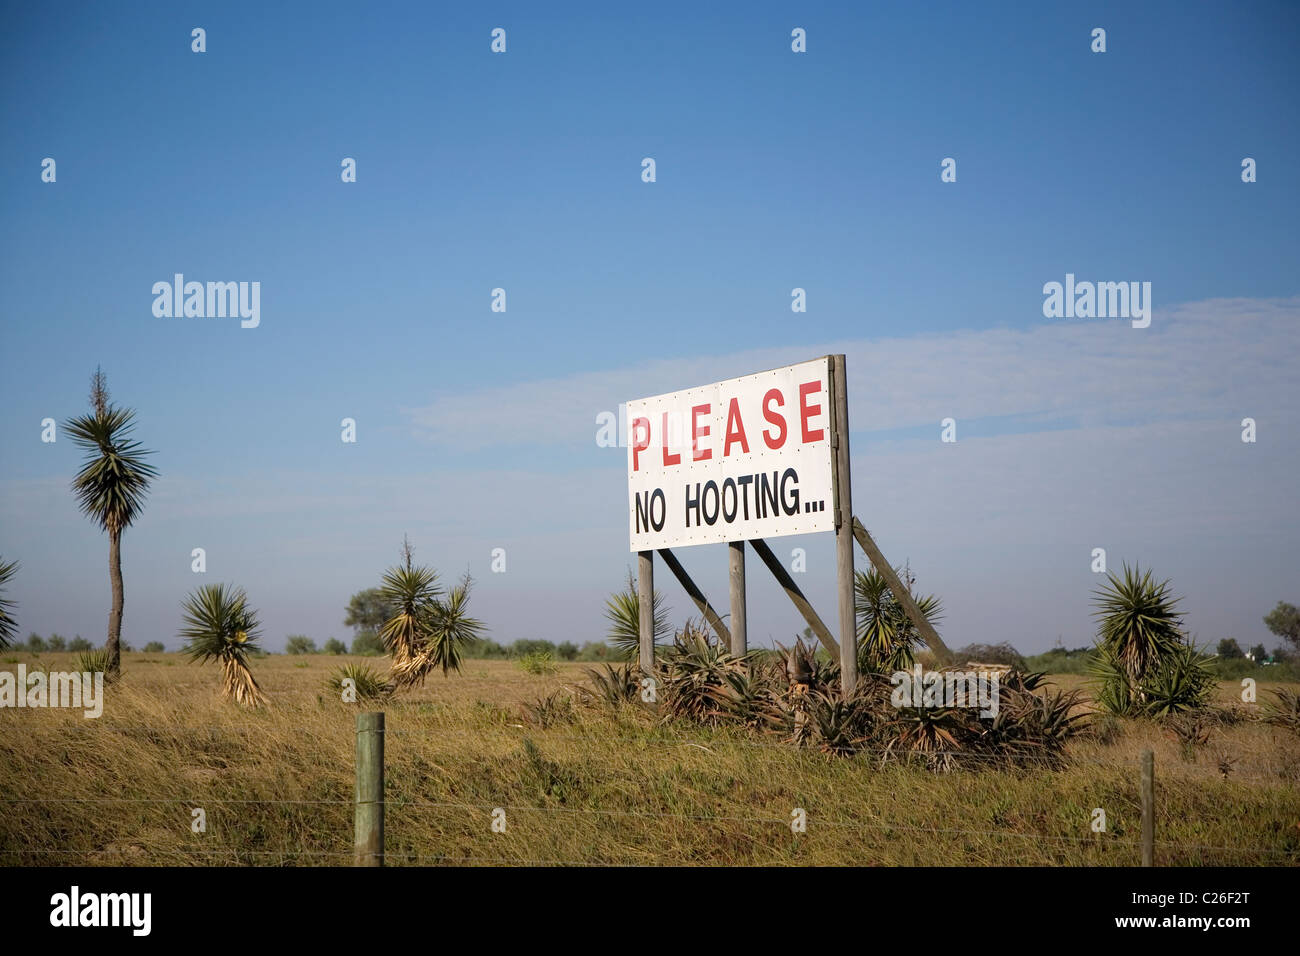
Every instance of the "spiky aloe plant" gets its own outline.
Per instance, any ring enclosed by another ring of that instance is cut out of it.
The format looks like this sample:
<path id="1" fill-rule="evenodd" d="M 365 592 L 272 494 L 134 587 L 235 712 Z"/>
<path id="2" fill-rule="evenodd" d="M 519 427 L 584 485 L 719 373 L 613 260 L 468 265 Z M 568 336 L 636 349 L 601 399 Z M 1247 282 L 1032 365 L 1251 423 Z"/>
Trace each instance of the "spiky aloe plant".
<path id="1" fill-rule="evenodd" d="M 133 523 L 142 511 L 150 482 L 158 473 L 143 460 L 150 453 L 128 437 L 134 426 L 134 411 L 111 406 L 103 372 L 98 370 L 92 380 L 92 413 L 68 420 L 64 426 L 75 444 L 87 451 L 87 459 L 71 484 L 80 509 L 109 535 L 110 549 L 109 565 L 112 597 L 106 648 L 108 660 L 106 674 L 111 680 L 120 672 L 120 639 L 124 600 L 120 545 L 122 532 Z"/>
<path id="2" fill-rule="evenodd" d="M 574 722 L 576 718 L 572 695 L 563 690 L 557 690 L 544 697 L 539 697 L 535 702 L 523 704 L 525 720 L 543 729 L 559 724 Z"/>
<path id="3" fill-rule="evenodd" d="M 623 591 L 612 594 L 606 603 L 605 616 L 610 623 L 609 640 L 621 652 L 625 660 L 636 660 L 639 654 L 640 640 L 640 604 L 637 583 L 630 571 Z M 672 633 L 668 612 L 662 593 L 655 589 L 652 600 L 653 634 L 655 646 Z"/>
<path id="4" fill-rule="evenodd" d="M 716 638 L 703 623 L 688 619 L 681 630 L 674 635 L 674 641 L 663 656 L 659 671 L 665 716 L 688 719 L 702 723 L 716 724 L 724 715 L 718 710 L 719 694 L 726 683 L 724 676 L 730 672 L 746 672 L 749 668 L 749 655 L 733 655 L 720 638 Z"/>
<path id="5" fill-rule="evenodd" d="M 889 673 L 912 668 L 916 646 L 922 642 L 921 635 L 881 574 L 872 568 L 855 574 L 855 612 L 857 625 L 858 665 L 860 673 Z M 923 617 L 933 625 L 942 615 L 942 603 L 936 595 L 912 596 Z M 915 580 L 906 571 L 898 577 L 910 589 Z"/>
<path id="6" fill-rule="evenodd" d="M 591 668 L 585 669 L 591 686 L 577 685 L 575 690 L 580 701 L 588 706 L 602 707 L 616 713 L 621 712 L 623 708 L 635 704 L 640 698 L 639 674 L 629 662 L 617 668 L 606 662 L 601 669 Z"/>
<path id="7" fill-rule="evenodd" d="M 1113 671 L 1117 680 L 1121 678 L 1127 687 L 1112 690 L 1113 696 L 1127 699 L 1132 707 L 1144 708 L 1146 697 L 1142 684 L 1158 667 L 1162 659 L 1185 646 L 1181 625 L 1181 616 L 1176 609 L 1180 599 L 1172 596 L 1169 581 L 1156 582 L 1150 569 L 1143 573 L 1139 567 L 1130 568 L 1126 563 L 1121 576 L 1109 572 L 1106 583 L 1094 592 L 1095 617 L 1099 618 L 1098 647 L 1099 666 Z"/>
<path id="8" fill-rule="evenodd" d="M 0 559 L 0 648 L 9 647 L 17 633 L 17 623 L 13 616 L 13 612 L 16 606 L 16 602 L 3 596 L 10 581 L 20 566 L 17 561 L 6 563 Z"/>
<path id="9" fill-rule="evenodd" d="M 220 584 L 211 584 L 200 587 L 183 601 L 184 625 L 178 635 L 187 641 L 184 650 L 192 660 L 204 663 L 210 660 L 219 660 L 223 668 L 222 694 L 240 703 L 257 706 L 267 702 L 247 664 L 249 654 L 258 649 L 256 642 L 260 627 L 256 611 L 248 606 L 246 594 L 242 588 Z"/>

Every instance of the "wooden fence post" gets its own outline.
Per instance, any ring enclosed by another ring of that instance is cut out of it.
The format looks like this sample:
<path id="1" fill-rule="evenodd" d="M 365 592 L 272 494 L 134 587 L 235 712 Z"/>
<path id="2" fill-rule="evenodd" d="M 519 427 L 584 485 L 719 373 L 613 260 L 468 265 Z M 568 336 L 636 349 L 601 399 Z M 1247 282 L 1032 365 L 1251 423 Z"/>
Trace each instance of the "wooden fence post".
<path id="1" fill-rule="evenodd" d="M 747 654 L 747 622 L 745 560 L 745 546 L 743 540 L 729 542 L 729 573 L 731 654 L 739 656 Z"/>
<path id="2" fill-rule="evenodd" d="M 385 716 L 383 712 L 367 712 L 357 714 L 356 727 L 355 798 L 354 837 L 355 866 L 382 867 L 384 860 L 384 738 Z"/>
<path id="3" fill-rule="evenodd" d="M 1141 850 L 1143 867 L 1154 867 L 1155 808 L 1154 803 L 1154 758 L 1152 749 L 1145 749 L 1141 756 L 1141 782 L 1140 786 L 1141 802 Z"/>

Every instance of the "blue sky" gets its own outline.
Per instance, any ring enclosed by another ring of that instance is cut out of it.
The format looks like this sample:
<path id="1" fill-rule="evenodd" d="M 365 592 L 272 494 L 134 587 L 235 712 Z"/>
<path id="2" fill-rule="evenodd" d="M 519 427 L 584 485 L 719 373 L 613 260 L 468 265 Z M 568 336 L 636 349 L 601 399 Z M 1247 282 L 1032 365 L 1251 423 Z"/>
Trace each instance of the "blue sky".
<path id="1" fill-rule="evenodd" d="M 0 42 L 1 303 L 0 553 L 24 564 L 13 589 L 22 628 L 102 637 L 108 604 L 105 539 L 77 513 L 66 487 L 80 460 L 71 442 L 40 443 L 40 419 L 81 412 L 91 371 L 103 365 L 115 400 L 133 407 L 161 475 L 148 511 L 124 539 L 127 640 L 176 642 L 181 596 L 205 580 L 242 583 L 262 611 L 271 648 L 290 633 L 340 637 L 347 596 L 377 581 L 405 534 L 449 579 L 469 568 L 480 582 L 474 604 L 497 638 L 600 639 L 602 601 L 628 567 L 624 452 L 595 446 L 595 415 L 624 401 L 842 350 L 849 356 L 855 509 L 894 561 L 910 560 L 921 588 L 944 596 L 949 643 L 1010 640 L 1026 652 L 1089 642 L 1090 549 L 1152 565 L 1186 595 L 1187 625 L 1203 640 L 1272 641 L 1259 619 L 1280 599 L 1295 601 L 1299 280 L 1296 6 L 1288 4 L 936 4 L 859 5 L 543 5 L 6 4 Z M 1153 283 L 1154 322 L 1044 319 L 1041 286 L 1065 277 Z M 260 281 L 261 326 L 242 330 L 237 320 L 155 318 L 151 286 L 179 272 L 199 281 Z M 803 622 L 767 581 L 750 585 L 752 640 L 787 639 Z M 830 615 L 833 547 L 827 537 L 779 542 L 810 551 L 806 590 Z M 680 554 L 719 603 L 725 603 L 723 549 Z M 939 419 L 958 418 L 958 444 L 939 444 Z M 190 573 L 191 548 L 208 551 L 207 578 Z M 1239 441 L 1244 416 L 1260 422 L 1256 445 Z M 790 313 L 791 288 L 807 289 L 808 313 Z M 357 419 L 358 443 L 339 441 L 341 418 Z M 489 52 L 492 28 L 507 29 L 508 53 Z M 507 573 L 488 571 L 493 547 L 507 549 Z M 341 158 L 357 159 L 358 182 L 340 182 Z M 957 183 L 939 182 L 942 158 L 957 159 Z M 808 53 L 790 52 L 792 28 L 807 29 Z M 489 311 L 492 288 L 507 289 L 508 312 Z M 1107 53 L 1090 52 L 1092 28 L 1107 29 Z M 1258 161 L 1258 183 L 1241 183 L 1244 156 Z M 207 53 L 190 52 L 192 28 L 207 30 Z M 41 182 L 42 158 L 57 160 L 57 183 Z M 645 156 L 657 160 L 657 183 L 640 181 Z M 686 596 L 662 582 L 679 620 Z"/>

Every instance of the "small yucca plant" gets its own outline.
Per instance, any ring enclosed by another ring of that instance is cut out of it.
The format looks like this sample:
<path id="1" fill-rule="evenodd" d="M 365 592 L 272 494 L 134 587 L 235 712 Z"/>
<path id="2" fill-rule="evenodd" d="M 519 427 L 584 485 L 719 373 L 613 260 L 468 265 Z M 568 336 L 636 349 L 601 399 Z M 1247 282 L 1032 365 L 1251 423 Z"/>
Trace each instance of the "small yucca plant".
<path id="1" fill-rule="evenodd" d="M 220 661 L 223 669 L 222 694 L 242 704 L 257 706 L 267 702 L 247 664 L 248 656 L 259 649 L 256 642 L 260 626 L 255 611 L 248 606 L 244 589 L 222 584 L 202 585 L 182 603 L 184 626 L 178 634 L 187 641 L 184 650 L 192 660 L 204 663 L 210 660 Z"/>
<path id="2" fill-rule="evenodd" d="M 77 672 L 94 673 L 105 673 L 105 683 L 113 683 L 117 678 L 108 671 L 108 663 L 109 657 L 107 649 L 103 648 L 85 650 L 78 654 L 76 668 Z"/>
<path id="3" fill-rule="evenodd" d="M 572 723 L 576 717 L 574 710 L 572 696 L 562 690 L 557 690 L 549 695 L 542 697 L 531 703 L 524 702 L 524 714 L 527 721 L 543 729 L 562 723 Z"/>
<path id="4" fill-rule="evenodd" d="M 707 692 L 714 702 L 714 713 L 720 719 L 763 731 L 788 732 L 793 728 L 790 715 L 780 698 L 780 691 L 773 670 L 751 661 L 750 669 L 731 669 L 721 672 L 721 683 Z"/>
<path id="5" fill-rule="evenodd" d="M 1155 669 L 1141 685 L 1145 714 L 1157 718 L 1164 718 L 1200 710 L 1206 705 L 1216 680 L 1207 658 L 1190 644 L 1179 644 L 1171 651 L 1165 654 Z"/>
<path id="6" fill-rule="evenodd" d="M 1043 676 L 1012 671 L 1005 675 L 999 693 L 998 714 L 990 719 L 968 719 L 974 747 L 1004 758 L 1013 765 L 1028 763 L 1044 766 L 1054 766 L 1063 763 L 1065 745 L 1070 738 L 1087 730 L 1090 716 L 1078 710 L 1082 697 L 1081 690 L 1034 693 Z"/>
<path id="7" fill-rule="evenodd" d="M 824 753 L 836 756 L 849 756 L 866 744 L 875 722 L 872 712 L 872 700 L 867 697 L 844 698 L 815 691 L 808 694 L 808 711 L 809 719 L 805 725 L 804 738 L 813 740 Z M 803 743 L 802 738 L 794 742 Z"/>
<path id="8" fill-rule="evenodd" d="M 11 644 L 17 633 L 17 624 L 12 615 L 17 603 L 3 596 L 10 581 L 20 566 L 17 561 L 6 563 L 0 559 L 0 648 L 6 648 Z"/>
<path id="9" fill-rule="evenodd" d="M 858 668 L 861 673 L 891 673 L 912 668 L 916 647 L 923 642 L 919 632 L 881 574 L 873 568 L 855 574 L 854 586 L 858 652 Z M 942 603 L 936 595 L 919 596 L 911 595 L 924 618 L 932 625 L 942 618 Z M 910 589 L 914 581 L 905 568 L 899 579 Z"/>
<path id="10" fill-rule="evenodd" d="M 627 582 L 623 591 L 615 593 L 606 601 L 605 617 L 611 623 L 608 635 L 611 644 L 621 652 L 623 659 L 633 661 L 638 659 L 640 643 L 640 613 L 639 592 L 636 580 L 629 571 Z M 672 633 L 668 618 L 668 611 L 661 592 L 655 589 L 652 600 L 653 635 L 655 646 Z"/>
<path id="11" fill-rule="evenodd" d="M 1149 665 L 1142 679 L 1136 684 L 1131 683 L 1131 671 L 1110 647 L 1102 647 L 1090 666 L 1089 673 L 1099 684 L 1095 699 L 1101 709 L 1117 715 L 1165 718 L 1201 709 L 1206 705 L 1216 680 L 1206 657 L 1189 644 L 1178 643 L 1162 651 L 1161 659 Z"/>
<path id="12" fill-rule="evenodd" d="M 748 656 L 733 655 L 719 638 L 715 638 L 702 621 L 698 623 L 688 619 L 681 630 L 675 634 L 673 644 L 663 655 L 659 675 L 666 715 L 710 724 L 717 723 L 724 715 L 719 709 L 720 695 L 724 695 L 725 677 L 730 672 L 748 672 Z"/>
<path id="13" fill-rule="evenodd" d="M 1285 689 L 1274 690 L 1274 701 L 1265 706 L 1264 720 L 1272 725 L 1284 728 L 1300 736 L 1300 693 Z"/>
<path id="14" fill-rule="evenodd" d="M 626 663 L 616 668 L 609 663 L 601 664 L 601 669 L 589 668 L 585 670 L 591 685 L 587 686 L 578 685 L 575 689 L 582 702 L 587 705 L 602 707 L 616 713 L 626 706 L 634 704 L 639 700 L 640 688 L 638 673 L 630 663 Z"/>
<path id="15" fill-rule="evenodd" d="M 362 664 L 348 663 L 335 670 L 327 680 L 327 688 L 342 696 L 346 686 L 344 681 L 350 681 L 355 692 L 356 702 L 384 700 L 393 694 L 394 685 L 369 666 Z"/>

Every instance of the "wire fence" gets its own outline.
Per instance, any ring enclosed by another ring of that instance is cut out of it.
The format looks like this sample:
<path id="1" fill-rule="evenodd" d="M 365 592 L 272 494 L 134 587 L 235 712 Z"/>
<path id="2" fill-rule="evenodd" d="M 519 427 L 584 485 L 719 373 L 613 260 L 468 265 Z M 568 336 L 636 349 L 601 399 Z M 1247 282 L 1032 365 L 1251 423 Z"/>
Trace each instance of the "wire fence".
<path id="1" fill-rule="evenodd" d="M 794 747 L 785 739 L 701 734 L 688 738 L 656 727 L 639 734 L 608 733 L 592 734 L 561 731 L 554 726 L 545 727 L 520 723 L 507 723 L 475 728 L 444 726 L 385 730 L 386 737 L 465 737 L 484 744 L 493 734 L 517 743 L 534 737 L 590 745 L 685 747 L 706 750 L 731 747 L 772 751 L 808 757 L 825 756 L 815 747 Z M 1059 754 L 1039 754 L 1026 750 L 1004 750 L 993 752 L 943 748 L 912 750 L 895 746 L 877 747 L 855 745 L 852 753 L 878 756 L 903 761 L 926 761 L 931 757 L 951 758 L 958 763 L 981 764 L 1013 771 L 1017 764 L 1032 764 L 1054 769 L 1072 766 L 1094 766 L 1127 773 L 1133 768 L 1128 763 L 1073 751 Z M 190 734 L 212 738 L 263 733 L 268 728 L 257 725 L 112 725 L 89 721 L 78 721 L 60 725 L 67 729 L 130 734 Z M 1280 758 L 1263 762 L 1253 762 L 1231 757 L 1229 774 L 1240 774 L 1251 771 L 1272 776 L 1291 764 Z M 1300 774 L 1300 765 L 1293 768 Z"/>
<path id="2" fill-rule="evenodd" d="M 701 826 L 750 828 L 750 839 L 791 832 L 791 819 L 757 814 L 687 813 L 656 810 L 555 806 L 483 801 L 435 801 L 410 798 L 398 793 L 383 798 L 384 808 L 399 812 L 452 811 L 480 814 L 538 815 L 611 821 L 662 820 Z M 893 836 L 901 833 L 929 839 L 988 839 L 1029 841 L 1042 844 L 1075 845 L 1127 852 L 1140 851 L 1142 842 L 1101 831 L 1073 836 L 1019 829 L 987 829 L 953 826 L 927 826 L 884 820 L 845 820 L 821 815 L 815 806 L 803 808 L 807 826 L 848 834 Z M 419 740 L 467 736 L 483 742 L 492 730 L 508 743 L 522 743 L 525 739 L 568 740 L 583 744 L 696 747 L 711 752 L 714 747 L 778 748 L 789 754 L 790 743 L 719 736 L 688 739 L 655 729 L 639 735 L 571 733 L 516 724 L 482 729 L 439 727 L 380 730 L 383 736 Z M 215 806 L 282 806 L 344 809 L 358 806 L 354 795 L 341 794 L 331 799 L 248 798 L 197 794 L 149 797 L 81 796 L 1 798 L 0 806 L 31 808 L 56 805 Z M 305 860 L 340 861 L 355 858 L 355 849 L 209 847 L 181 846 L 151 848 L 146 855 L 162 860 L 209 858 L 287 863 Z M 619 866 L 648 864 L 585 859 L 395 852 L 384 852 L 385 861 L 424 864 L 547 866 Z M 116 725 L 77 723 L 67 725 L 108 733 L 189 734 L 240 739 L 264 729 L 255 725 Z M 1300 861 L 1300 849 L 1251 845 L 1223 845 L 1156 840 L 1153 847 L 1177 853 L 1223 854 Z M 125 863 L 139 860 L 141 848 L 108 846 L 89 850 L 42 846 L 0 846 L 0 856 L 41 858 L 118 857 Z M 919 755 L 925 760 L 946 756 L 968 761 L 989 760 L 1005 763 L 1005 756 L 952 750 L 930 750 Z M 1132 775 L 1132 764 L 1069 756 L 1065 764 L 1085 763 Z M 917 756 L 894 748 L 865 748 L 866 753 L 903 758 Z M 1020 755 L 1021 759 L 1049 761 L 1059 767 L 1060 759 Z M 321 833 L 326 844 L 337 841 L 338 831 Z M 815 750 L 793 751 L 811 756 Z M 778 864 L 798 861 L 772 860 Z"/>

